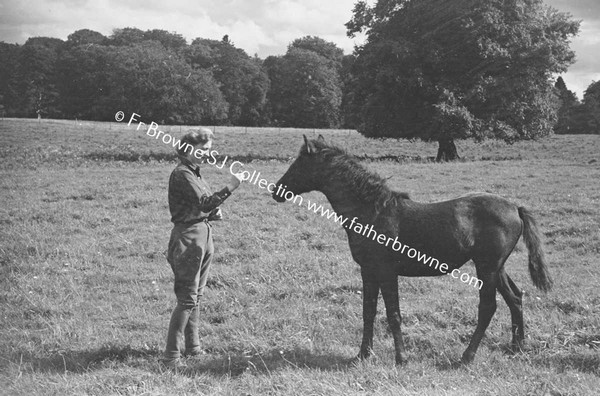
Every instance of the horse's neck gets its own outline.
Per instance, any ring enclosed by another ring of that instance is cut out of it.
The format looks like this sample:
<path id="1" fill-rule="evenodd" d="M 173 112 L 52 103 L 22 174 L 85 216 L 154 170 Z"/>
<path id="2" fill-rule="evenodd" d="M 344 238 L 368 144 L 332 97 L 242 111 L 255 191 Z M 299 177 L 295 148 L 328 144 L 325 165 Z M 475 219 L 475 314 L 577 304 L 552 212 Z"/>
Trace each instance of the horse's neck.
<path id="1" fill-rule="evenodd" d="M 374 203 L 365 204 L 360 198 L 357 193 L 346 181 L 335 178 L 332 179 L 322 190 L 336 213 L 346 218 L 352 219 L 356 217 L 363 223 L 371 221 L 375 213 L 375 207 Z"/>

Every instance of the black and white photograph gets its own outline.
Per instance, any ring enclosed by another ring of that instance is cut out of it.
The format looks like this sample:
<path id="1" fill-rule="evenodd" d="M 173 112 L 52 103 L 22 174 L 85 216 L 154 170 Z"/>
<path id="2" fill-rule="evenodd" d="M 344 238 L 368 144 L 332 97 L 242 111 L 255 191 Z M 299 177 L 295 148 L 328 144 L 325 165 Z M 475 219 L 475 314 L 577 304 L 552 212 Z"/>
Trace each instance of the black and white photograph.
<path id="1" fill-rule="evenodd" d="M 592 396 L 600 393 L 600 2 L 596 0 L 274 0 L 171 1 L 5 0 L 0 1 L 0 395 L 273 395 Z"/>

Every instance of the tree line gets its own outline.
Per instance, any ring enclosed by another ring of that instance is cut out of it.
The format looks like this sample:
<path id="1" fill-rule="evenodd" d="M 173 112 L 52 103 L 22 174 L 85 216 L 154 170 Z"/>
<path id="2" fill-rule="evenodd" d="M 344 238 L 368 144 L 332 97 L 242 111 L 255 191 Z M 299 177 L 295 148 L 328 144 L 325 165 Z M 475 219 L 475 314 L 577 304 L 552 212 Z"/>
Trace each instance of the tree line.
<path id="1" fill-rule="evenodd" d="M 361 31 L 366 35 L 366 43 L 347 56 L 335 44 L 314 36 L 298 38 L 289 44 L 285 54 L 261 59 L 238 48 L 225 36 L 222 40 L 194 39 L 190 44 L 179 34 L 162 30 L 117 29 L 109 37 L 87 29 L 75 31 L 65 41 L 46 37 L 31 38 L 23 45 L 0 43 L 0 112 L 7 116 L 112 120 L 116 109 L 141 114 L 147 119 L 166 124 L 187 124 L 324 128 L 355 128 L 367 137 L 419 138 L 439 142 L 438 160 L 458 158 L 454 139 L 472 138 L 476 140 L 495 138 L 510 142 L 541 137 L 553 133 L 600 133 L 600 82 L 594 82 L 587 89 L 581 103 L 559 76 L 574 62 L 575 54 L 569 49 L 570 39 L 578 33 L 579 22 L 537 0 L 455 0 L 379 0 L 374 3 L 358 0 L 354 6 L 352 18 L 346 25 L 349 37 Z"/>
<path id="2" fill-rule="evenodd" d="M 88 29 L 79 30 L 69 35 L 66 41 L 47 37 L 33 37 L 22 45 L 0 43 L 0 105 L 5 116 L 16 117 L 70 118 L 105 121 L 112 120 L 116 109 L 141 114 L 147 119 L 167 124 L 233 125 L 246 126 L 285 126 L 335 128 L 342 125 L 340 107 L 342 94 L 341 71 L 343 51 L 335 45 L 317 37 L 306 36 L 293 41 L 284 56 L 271 56 L 264 60 L 250 56 L 224 36 L 222 41 L 198 38 L 188 44 L 180 34 L 159 30 L 144 31 L 134 28 L 116 29 L 109 37 Z"/>
<path id="3" fill-rule="evenodd" d="M 555 84 L 556 93 L 558 97 L 560 104 L 557 116 L 557 122 L 553 130 L 558 134 L 600 134 L 600 80 L 590 84 L 584 93 L 582 102 L 580 101 L 574 93 L 567 88 L 562 77 L 559 76 Z"/>

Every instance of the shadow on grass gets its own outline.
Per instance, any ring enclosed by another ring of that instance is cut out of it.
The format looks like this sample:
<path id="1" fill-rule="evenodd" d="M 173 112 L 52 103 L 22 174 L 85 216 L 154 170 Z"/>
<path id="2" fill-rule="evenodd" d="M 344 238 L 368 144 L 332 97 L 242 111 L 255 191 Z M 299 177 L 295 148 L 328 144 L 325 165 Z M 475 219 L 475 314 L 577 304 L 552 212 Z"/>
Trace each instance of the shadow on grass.
<path id="1" fill-rule="evenodd" d="M 546 367 L 552 367 L 555 371 L 560 372 L 566 370 L 575 370 L 584 373 L 600 375 L 600 353 L 593 351 L 586 351 L 582 353 L 560 353 L 550 356 L 543 356 L 535 357 L 532 361 L 536 364 Z"/>
<path id="2" fill-rule="evenodd" d="M 220 354 L 209 354 L 186 359 L 187 368 L 180 372 L 185 375 L 194 376 L 201 374 L 220 377 L 224 375 L 235 377 L 248 371 L 269 376 L 271 372 L 285 368 L 314 369 L 333 371 L 343 370 L 354 363 L 354 358 L 332 354 L 316 354 L 308 350 L 300 349 L 289 351 L 282 351 L 275 349 L 265 353 L 256 352 L 250 355 L 240 352 Z M 163 373 L 167 369 L 159 363 L 162 353 L 160 349 L 134 349 L 129 346 L 120 346 L 108 345 L 95 349 L 80 351 L 59 351 L 46 356 L 40 357 L 29 354 L 13 353 L 10 359 L 5 359 L 0 366 L 13 365 L 19 372 L 24 371 L 44 373 L 84 373 L 112 366 L 117 363 Z"/>
<path id="3" fill-rule="evenodd" d="M 527 348 L 523 351 L 515 351 L 511 348 L 509 343 L 499 342 L 492 342 L 489 338 L 485 337 L 483 342 L 479 348 L 473 361 L 469 363 L 464 363 L 462 360 L 462 354 L 458 357 L 449 358 L 444 360 L 438 360 L 435 365 L 440 371 L 449 371 L 467 368 L 469 367 L 474 368 L 484 359 L 482 349 L 487 349 L 491 351 L 498 351 L 506 356 L 512 356 L 525 355 Z M 462 348 L 466 348 L 470 339 L 470 334 L 460 338 L 464 344 Z M 463 353 L 465 349 L 460 349 Z"/>
<path id="4" fill-rule="evenodd" d="M 600 375 L 600 354 L 595 350 L 576 352 L 567 352 L 564 350 L 541 349 L 532 345 L 526 344 L 522 350 L 516 351 L 511 348 L 509 344 L 486 345 L 492 351 L 497 351 L 508 357 L 513 358 L 518 361 L 528 362 L 533 365 L 541 366 L 547 368 L 552 368 L 553 371 L 560 372 L 571 370 L 589 374 Z M 439 361 L 434 365 L 441 371 L 447 371 L 460 369 L 466 367 L 471 367 L 476 368 L 477 364 L 481 362 L 476 356 L 474 361 L 466 366 L 460 359 Z"/>
<path id="5" fill-rule="evenodd" d="M 302 369 L 316 369 L 328 371 L 342 371 L 354 364 L 354 358 L 333 354 L 316 354 L 308 350 L 300 349 L 289 351 L 282 351 L 275 349 L 265 353 L 256 353 L 250 356 L 240 353 L 231 353 L 224 355 L 206 355 L 195 358 L 189 358 L 186 363 L 188 367 L 182 372 L 186 375 L 193 376 L 200 374 L 207 374 L 219 377 L 226 375 L 232 377 L 236 377 L 248 372 L 269 375 L 275 371 L 287 368 Z"/>
<path id="6" fill-rule="evenodd" d="M 460 357 L 443 361 L 438 361 L 435 366 L 441 371 L 447 371 L 460 369 L 468 367 L 475 368 L 484 359 L 482 349 L 485 348 L 491 351 L 498 352 L 507 357 L 526 360 L 529 354 L 533 353 L 533 349 L 527 342 L 521 350 L 514 350 L 508 342 L 500 341 L 493 341 L 486 337 L 485 337 L 475 356 L 474 360 L 470 363 L 463 363 Z M 465 348 L 468 343 L 466 341 L 470 340 L 469 335 L 461 341 L 465 342 Z"/>
<path id="7" fill-rule="evenodd" d="M 19 370 L 49 373 L 63 373 L 67 372 L 78 373 L 88 372 L 102 367 L 109 363 L 117 362 L 121 363 L 137 359 L 156 359 L 160 354 L 160 350 L 142 349 L 134 349 L 129 346 L 120 346 L 108 345 L 96 349 L 81 351 L 59 351 L 47 356 L 40 357 L 25 353 L 21 354 L 13 352 L 12 359 L 6 360 L 19 367 Z"/>
<path id="8" fill-rule="evenodd" d="M 457 359 L 439 361 L 435 363 L 435 367 L 440 371 L 447 371 L 458 370 L 469 366 L 462 362 L 460 358 Z"/>

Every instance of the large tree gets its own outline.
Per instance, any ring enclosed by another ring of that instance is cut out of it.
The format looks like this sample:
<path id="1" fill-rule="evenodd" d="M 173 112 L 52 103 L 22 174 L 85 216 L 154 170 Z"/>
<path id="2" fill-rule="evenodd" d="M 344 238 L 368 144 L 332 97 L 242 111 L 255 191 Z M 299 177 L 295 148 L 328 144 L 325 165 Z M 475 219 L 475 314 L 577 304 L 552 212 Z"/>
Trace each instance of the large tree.
<path id="1" fill-rule="evenodd" d="M 579 23 L 571 20 L 569 15 L 548 7 L 540 0 L 379 0 L 372 7 L 362 0 L 355 5 L 352 18 L 346 25 L 350 36 L 362 31 L 367 35 L 366 43 L 355 51 L 356 59 L 352 68 L 354 83 L 346 111 L 359 115 L 357 129 L 366 136 L 416 138 L 439 141 L 438 161 L 458 158 L 454 140 L 469 137 L 478 140 L 492 137 L 511 142 L 523 139 L 533 139 L 550 134 L 555 121 L 558 103 L 551 80 L 554 74 L 564 72 L 574 59 L 574 54 L 569 48 L 569 39 L 578 32 Z"/>
<path id="2" fill-rule="evenodd" d="M 277 125 L 310 128 L 333 128 L 339 126 L 340 120 L 340 108 L 342 97 L 342 84 L 340 76 L 341 62 L 344 53 L 333 44 L 311 36 L 293 41 L 284 56 L 276 57 L 268 57 L 263 64 L 271 81 L 271 88 L 268 94 L 269 108 L 269 114 L 272 122 Z"/>
<path id="3" fill-rule="evenodd" d="M 204 39 L 199 38 L 194 40 L 190 46 L 185 51 L 186 60 L 195 70 L 202 69 L 210 71 L 219 83 L 221 91 L 229 106 L 228 115 L 228 122 L 235 125 L 252 126 L 260 125 L 263 121 L 263 114 L 266 103 L 266 96 L 269 86 L 268 76 L 263 69 L 259 59 L 250 57 L 241 49 L 235 47 L 226 35 L 221 41 Z"/>

